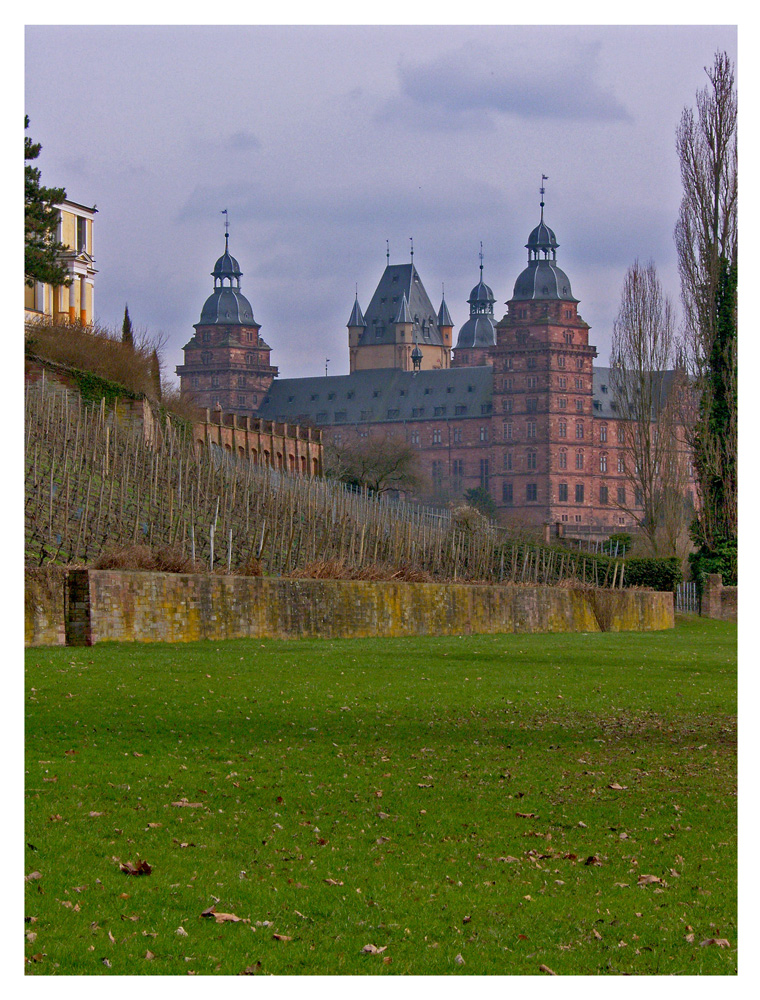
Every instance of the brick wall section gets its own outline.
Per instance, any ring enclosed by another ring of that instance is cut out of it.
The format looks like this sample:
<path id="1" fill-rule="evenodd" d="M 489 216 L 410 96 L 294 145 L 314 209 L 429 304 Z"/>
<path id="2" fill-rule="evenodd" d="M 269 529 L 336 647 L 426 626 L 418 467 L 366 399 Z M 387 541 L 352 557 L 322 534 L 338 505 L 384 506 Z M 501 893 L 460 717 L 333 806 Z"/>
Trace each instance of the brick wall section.
<path id="1" fill-rule="evenodd" d="M 641 591 L 617 591 L 512 585 L 490 586 L 354 581 L 322 581 L 152 573 L 133 571 L 70 571 L 66 585 L 66 642 L 76 646 L 111 640 L 184 642 L 202 639 L 395 636 L 525 632 L 654 630 L 674 627 L 672 594 Z M 61 599 L 46 615 L 61 614 L 57 629 L 27 629 L 26 644 L 34 646 L 62 641 L 64 604 Z"/>
<path id="2" fill-rule="evenodd" d="M 701 612 L 704 617 L 726 621 L 737 622 L 738 600 L 738 587 L 723 587 L 722 574 L 709 574 L 707 578 L 701 602 Z"/>

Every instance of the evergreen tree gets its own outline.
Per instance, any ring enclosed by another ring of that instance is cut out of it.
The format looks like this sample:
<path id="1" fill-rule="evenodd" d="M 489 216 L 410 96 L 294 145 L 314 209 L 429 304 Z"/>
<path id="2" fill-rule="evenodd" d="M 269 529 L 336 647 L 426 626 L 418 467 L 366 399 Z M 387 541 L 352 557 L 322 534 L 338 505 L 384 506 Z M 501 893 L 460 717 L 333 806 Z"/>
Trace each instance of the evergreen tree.
<path id="1" fill-rule="evenodd" d="M 128 310 L 128 305 L 125 304 L 125 310 L 122 328 L 122 342 L 131 348 L 134 348 L 133 329 Z"/>
<path id="2" fill-rule="evenodd" d="M 154 349 L 151 355 L 150 362 L 150 376 L 156 397 L 160 402 L 161 398 L 161 385 L 160 364 L 157 351 Z"/>
<path id="3" fill-rule="evenodd" d="M 492 520 L 496 518 L 497 510 L 495 502 L 492 495 L 482 486 L 467 490 L 463 496 L 468 505 L 474 508 L 482 514 Z"/>
<path id="4" fill-rule="evenodd" d="M 32 286 L 38 281 L 48 283 L 54 286 L 69 285 L 70 281 L 65 265 L 60 262 L 60 254 L 67 248 L 56 239 L 59 216 L 56 206 L 65 200 L 67 194 L 63 188 L 47 188 L 42 186 L 40 170 L 29 162 L 38 158 L 42 145 L 33 142 L 29 136 L 25 136 L 25 280 L 27 285 Z M 29 118 L 25 115 L 25 129 L 29 128 Z"/>

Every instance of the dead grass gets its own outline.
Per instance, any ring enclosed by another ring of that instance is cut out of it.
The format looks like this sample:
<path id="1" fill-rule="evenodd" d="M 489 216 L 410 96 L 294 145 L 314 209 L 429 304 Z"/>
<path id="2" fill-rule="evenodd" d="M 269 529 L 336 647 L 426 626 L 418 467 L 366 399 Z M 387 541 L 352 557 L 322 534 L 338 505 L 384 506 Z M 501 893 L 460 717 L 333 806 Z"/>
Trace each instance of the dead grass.
<path id="1" fill-rule="evenodd" d="M 136 570 L 175 573 L 193 573 L 199 571 L 199 567 L 188 557 L 184 556 L 180 550 L 166 545 L 153 549 L 145 545 L 132 545 L 124 547 L 107 549 L 91 564 L 91 568 L 105 570 L 109 569 Z"/>
<path id="2" fill-rule="evenodd" d="M 379 563 L 357 567 L 350 566 L 341 560 L 319 560 L 308 563 L 290 573 L 288 578 L 297 579 L 327 579 L 385 581 L 434 582 L 434 577 L 426 571 L 409 567 L 398 568 L 390 564 Z"/>

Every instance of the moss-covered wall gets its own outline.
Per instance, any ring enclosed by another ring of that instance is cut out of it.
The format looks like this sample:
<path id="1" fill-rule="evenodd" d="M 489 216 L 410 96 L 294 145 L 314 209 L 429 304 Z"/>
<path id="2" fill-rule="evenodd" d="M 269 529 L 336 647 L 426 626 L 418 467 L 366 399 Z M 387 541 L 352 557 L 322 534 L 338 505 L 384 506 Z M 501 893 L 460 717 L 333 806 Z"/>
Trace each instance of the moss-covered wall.
<path id="1" fill-rule="evenodd" d="M 66 570 L 63 566 L 48 565 L 38 568 L 30 567 L 25 570 L 25 645 L 30 646 L 52 645 L 65 644 L 64 612 L 64 585 Z"/>
<path id="2" fill-rule="evenodd" d="M 672 594 L 641 591 L 617 591 L 519 585 L 489 586 L 450 584 L 288 579 L 87 570 L 69 573 L 67 637 L 70 644 L 108 641 L 184 641 L 246 637 L 286 638 L 433 635 L 506 632 L 651 630 L 674 627 Z M 41 644 L 45 639 L 38 639 L 28 644 Z"/>

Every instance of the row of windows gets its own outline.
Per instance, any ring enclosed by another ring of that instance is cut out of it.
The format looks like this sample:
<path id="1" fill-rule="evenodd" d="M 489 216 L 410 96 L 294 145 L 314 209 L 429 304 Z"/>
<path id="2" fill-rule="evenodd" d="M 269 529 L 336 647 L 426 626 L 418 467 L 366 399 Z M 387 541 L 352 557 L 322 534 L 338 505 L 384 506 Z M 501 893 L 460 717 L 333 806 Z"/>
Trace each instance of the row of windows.
<path id="1" fill-rule="evenodd" d="M 514 484 L 510 482 L 502 482 L 502 503 L 509 505 L 514 504 Z M 536 502 L 538 498 L 538 483 L 526 483 L 525 488 L 525 502 Z M 570 502 L 570 489 L 568 483 L 559 483 L 557 502 L 562 503 Z M 574 503 L 585 503 L 585 484 L 576 483 L 573 491 Z M 599 504 L 604 505 L 609 505 L 609 488 L 602 485 L 599 489 Z M 617 492 L 617 505 L 624 508 L 627 502 L 626 487 L 618 487 Z M 640 492 L 636 490 L 634 504 L 641 507 L 642 500 Z"/>

